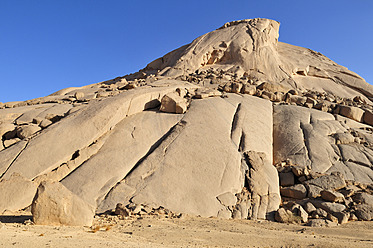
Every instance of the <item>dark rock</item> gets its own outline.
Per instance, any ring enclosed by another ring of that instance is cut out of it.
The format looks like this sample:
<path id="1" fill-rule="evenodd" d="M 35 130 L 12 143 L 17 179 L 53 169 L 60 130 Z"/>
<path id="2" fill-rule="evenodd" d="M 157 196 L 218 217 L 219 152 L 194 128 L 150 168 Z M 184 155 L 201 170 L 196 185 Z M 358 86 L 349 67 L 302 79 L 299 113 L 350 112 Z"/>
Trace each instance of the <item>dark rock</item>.
<path id="1" fill-rule="evenodd" d="M 283 186 L 293 186 L 294 184 L 294 174 L 292 172 L 289 172 L 285 173 L 279 173 L 280 185 Z"/>
<path id="2" fill-rule="evenodd" d="M 314 211 L 316 211 L 316 210 L 315 206 L 310 202 L 308 202 L 304 205 L 304 209 L 310 214 Z"/>
<path id="3" fill-rule="evenodd" d="M 346 185 L 345 181 L 341 173 L 335 172 L 333 172 L 333 173 L 329 175 L 325 175 L 317 178 L 306 181 L 304 184 L 317 186 L 325 190 L 336 190 L 344 188 Z"/>
<path id="4" fill-rule="evenodd" d="M 287 197 L 298 199 L 302 199 L 306 197 L 307 195 L 307 191 L 304 185 L 302 184 L 298 184 L 296 185 L 284 188 L 281 188 L 280 191 L 281 195 Z"/>
<path id="5" fill-rule="evenodd" d="M 355 214 L 359 220 L 363 220 L 368 221 L 373 220 L 373 207 L 372 205 L 364 204 L 360 204 L 356 206 L 355 210 Z"/>
<path id="6" fill-rule="evenodd" d="M 356 193 L 356 194 L 352 196 L 353 201 L 356 203 L 361 204 L 365 204 L 373 206 L 373 195 L 370 195 L 364 192 L 360 192 L 362 193 Z"/>
<path id="7" fill-rule="evenodd" d="M 346 206 L 342 204 L 338 203 L 326 202 L 318 200 L 313 200 L 311 201 L 314 206 L 318 208 L 321 208 L 329 213 L 333 213 L 340 212 L 344 211 L 346 208 Z"/>
<path id="8" fill-rule="evenodd" d="M 323 189 L 317 186 L 309 184 L 305 184 L 305 186 L 307 190 L 308 194 L 307 195 L 308 198 L 316 198 L 320 196 L 321 196 L 321 192 Z"/>
<path id="9" fill-rule="evenodd" d="M 344 202 L 344 197 L 341 193 L 329 190 L 323 190 L 319 193 L 321 193 L 322 200 L 323 199 L 330 202 Z"/>

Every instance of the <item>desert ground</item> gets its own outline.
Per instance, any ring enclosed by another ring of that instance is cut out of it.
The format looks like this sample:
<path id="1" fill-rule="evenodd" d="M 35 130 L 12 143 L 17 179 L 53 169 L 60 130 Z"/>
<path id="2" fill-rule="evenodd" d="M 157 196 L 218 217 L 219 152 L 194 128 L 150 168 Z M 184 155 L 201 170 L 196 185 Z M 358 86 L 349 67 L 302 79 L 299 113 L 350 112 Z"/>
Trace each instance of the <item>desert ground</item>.
<path id="1" fill-rule="evenodd" d="M 41 226 L 32 224 L 32 216 L 27 214 L 16 216 L 0 216 L 0 247 L 7 247 L 373 247 L 373 222 L 353 222 L 333 227 L 311 227 L 293 224 L 286 224 L 267 221 L 239 220 L 226 220 L 214 218 L 205 218 L 188 216 L 181 218 L 167 218 L 156 216 L 146 216 L 134 218 L 120 219 L 116 216 L 103 216 L 95 218 L 95 224 L 91 227 Z"/>

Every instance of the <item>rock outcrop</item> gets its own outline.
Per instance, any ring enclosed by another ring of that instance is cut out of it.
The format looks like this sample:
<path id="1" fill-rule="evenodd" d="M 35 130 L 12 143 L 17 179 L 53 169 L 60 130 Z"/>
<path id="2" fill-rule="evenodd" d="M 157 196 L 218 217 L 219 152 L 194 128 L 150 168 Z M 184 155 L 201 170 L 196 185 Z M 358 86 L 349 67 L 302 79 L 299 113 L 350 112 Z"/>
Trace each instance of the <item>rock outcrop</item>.
<path id="1" fill-rule="evenodd" d="M 0 212 L 7 210 L 15 211 L 27 208 L 35 195 L 36 187 L 40 184 L 32 205 L 35 224 L 90 225 L 94 214 L 114 210 L 121 215 L 158 213 L 178 216 L 182 213 L 211 217 L 246 219 L 268 219 L 286 222 L 307 223 L 312 226 L 372 219 L 373 165 L 373 88 L 359 76 L 315 51 L 279 42 L 279 22 L 259 18 L 231 22 L 152 62 L 139 72 L 92 85 L 64 89 L 48 96 L 21 102 L 0 104 L 0 180 L 1 187 Z"/>

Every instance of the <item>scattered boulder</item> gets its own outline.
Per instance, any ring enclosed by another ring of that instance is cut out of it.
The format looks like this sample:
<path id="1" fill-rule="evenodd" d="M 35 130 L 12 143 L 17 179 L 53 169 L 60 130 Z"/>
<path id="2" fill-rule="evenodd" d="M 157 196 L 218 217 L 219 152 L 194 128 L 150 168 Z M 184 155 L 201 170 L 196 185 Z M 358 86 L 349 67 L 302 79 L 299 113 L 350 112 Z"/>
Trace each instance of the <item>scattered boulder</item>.
<path id="1" fill-rule="evenodd" d="M 305 223 L 308 221 L 308 214 L 301 205 L 297 204 L 293 206 L 292 211 L 295 215 L 300 217 L 302 222 Z"/>
<path id="2" fill-rule="evenodd" d="M 38 126 L 34 124 L 28 124 L 30 125 L 26 125 L 20 126 L 16 129 L 17 135 L 20 139 L 24 139 L 28 138 L 37 132 L 41 130 L 42 129 Z"/>
<path id="3" fill-rule="evenodd" d="M 333 217 L 334 215 L 337 219 L 339 224 L 344 224 L 348 222 L 350 218 L 350 213 L 346 212 L 335 212 L 337 213 L 333 213 Z"/>
<path id="4" fill-rule="evenodd" d="M 309 213 L 307 214 L 310 214 L 315 211 L 316 211 L 316 207 L 310 202 L 308 202 L 304 205 L 304 209 Z"/>
<path id="5" fill-rule="evenodd" d="M 337 172 L 335 172 L 329 175 L 326 175 L 313 179 L 306 181 L 304 184 L 317 186 L 325 190 L 336 190 L 344 188 L 346 185 L 346 183 L 341 173 Z"/>
<path id="6" fill-rule="evenodd" d="M 20 141 L 22 139 L 16 138 L 12 138 L 14 139 L 4 140 L 4 146 L 7 148 Z"/>
<path id="7" fill-rule="evenodd" d="M 355 207 L 355 214 L 359 220 L 361 220 L 368 221 L 373 220 L 373 205 L 364 204 L 360 204 Z"/>
<path id="8" fill-rule="evenodd" d="M 328 212 L 321 208 L 317 208 L 315 212 L 315 214 L 319 217 L 327 217 L 328 213 Z"/>
<path id="9" fill-rule="evenodd" d="M 321 198 L 327 201 L 332 202 L 342 202 L 344 201 L 344 197 L 341 193 L 329 190 L 323 190 L 319 193 L 321 193 Z"/>
<path id="10" fill-rule="evenodd" d="M 311 202 L 315 207 L 320 208 L 324 210 L 329 213 L 335 213 L 344 211 L 346 208 L 346 206 L 342 204 L 338 203 L 326 202 L 318 200 L 312 200 Z"/>
<path id="11" fill-rule="evenodd" d="M 40 127 L 44 129 L 45 128 L 51 125 L 52 123 L 53 125 L 53 122 L 47 119 L 45 119 L 41 121 L 39 125 Z"/>
<path id="12" fill-rule="evenodd" d="M 300 223 L 301 221 L 301 217 L 294 215 L 291 211 L 284 208 L 280 208 L 276 211 L 275 215 L 275 219 L 277 222 L 286 223 Z"/>
<path id="13" fill-rule="evenodd" d="M 354 120 L 360 122 L 362 121 L 364 113 L 364 110 L 361 109 L 356 107 L 340 105 L 339 108 L 339 114 L 346 117 Z"/>
<path id="14" fill-rule="evenodd" d="M 308 194 L 307 192 L 307 197 L 310 198 L 316 198 L 320 196 L 321 196 L 321 191 L 324 190 L 320 187 L 310 184 L 305 184 L 305 186 L 307 190 Z"/>
<path id="15" fill-rule="evenodd" d="M 118 215 L 122 215 L 120 216 L 126 217 L 130 215 L 128 214 L 130 214 L 128 209 L 121 203 L 118 203 L 116 206 L 115 210 L 115 214 Z"/>
<path id="16" fill-rule="evenodd" d="M 365 123 L 369 125 L 373 126 L 373 113 L 370 111 L 366 110 L 364 113 L 363 118 L 364 123 Z"/>
<path id="17" fill-rule="evenodd" d="M 74 96 L 76 100 L 80 101 L 84 100 L 84 98 L 85 94 L 83 92 L 79 91 L 75 93 Z"/>
<path id="18" fill-rule="evenodd" d="M 160 111 L 170 113 L 174 113 L 181 114 L 186 112 L 187 108 L 186 100 L 178 95 L 177 93 L 170 93 L 165 95 L 164 95 L 161 101 L 161 104 Z"/>
<path id="19" fill-rule="evenodd" d="M 256 87 L 254 85 L 246 84 L 244 85 L 243 86 L 241 92 L 244 94 L 254 95 L 256 92 Z"/>
<path id="20" fill-rule="evenodd" d="M 92 224 L 95 213 L 95 207 L 88 204 L 70 191 L 59 182 L 45 181 L 38 186 L 36 195 L 33 200 L 31 210 L 34 223 L 38 225 L 56 225 L 79 226 L 91 226 Z"/>
<path id="21" fill-rule="evenodd" d="M 307 191 L 304 185 L 302 184 L 298 184 L 293 186 L 282 188 L 281 187 L 280 192 L 282 196 L 288 197 L 296 199 L 302 199 L 306 197 L 307 195 Z"/>
<path id="22" fill-rule="evenodd" d="M 373 206 L 373 195 L 371 195 L 367 193 L 363 192 L 361 192 L 354 194 L 352 197 L 353 201 L 358 204 L 365 204 Z"/>
<path id="23" fill-rule="evenodd" d="M 307 224 L 307 226 L 314 227 L 328 227 L 337 226 L 337 223 L 333 222 L 329 220 L 321 219 L 311 219 Z"/>

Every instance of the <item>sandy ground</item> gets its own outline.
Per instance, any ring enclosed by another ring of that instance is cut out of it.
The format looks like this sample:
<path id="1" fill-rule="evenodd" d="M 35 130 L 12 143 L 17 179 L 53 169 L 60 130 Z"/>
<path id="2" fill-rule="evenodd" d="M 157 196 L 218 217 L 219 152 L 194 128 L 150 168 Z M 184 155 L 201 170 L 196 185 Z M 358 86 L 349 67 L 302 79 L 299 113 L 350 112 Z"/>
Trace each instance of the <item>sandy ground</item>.
<path id="1" fill-rule="evenodd" d="M 186 217 L 181 219 L 170 219 L 157 216 L 149 216 L 119 220 L 118 217 L 98 218 L 93 227 L 63 227 L 39 226 L 31 224 L 31 216 L 0 216 L 0 247 L 7 247 L 141 247 L 373 247 L 373 222 L 351 222 L 347 224 L 335 227 L 321 227 L 317 228 L 298 225 L 276 223 L 265 221 L 233 220 L 224 220 L 213 218 Z"/>

